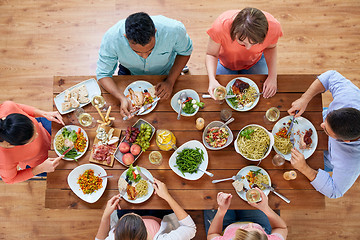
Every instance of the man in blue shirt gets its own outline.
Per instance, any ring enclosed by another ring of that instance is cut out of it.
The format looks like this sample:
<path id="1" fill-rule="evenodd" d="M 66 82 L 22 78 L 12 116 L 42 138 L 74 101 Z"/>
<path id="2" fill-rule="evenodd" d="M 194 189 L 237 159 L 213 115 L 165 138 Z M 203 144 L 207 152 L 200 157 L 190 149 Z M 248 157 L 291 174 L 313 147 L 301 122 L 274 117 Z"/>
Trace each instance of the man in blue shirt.
<path id="1" fill-rule="evenodd" d="M 103 38 L 99 53 L 99 59 L 97 63 L 96 75 L 98 80 L 105 89 L 120 101 L 120 113 L 124 116 L 130 117 L 130 111 L 132 107 L 129 99 L 124 96 L 123 89 L 119 89 L 112 78 L 119 61 L 119 75 L 129 74 L 136 75 L 168 75 L 167 78 L 156 86 L 156 96 L 167 99 L 171 95 L 174 83 L 189 59 L 192 52 L 192 42 L 188 35 L 184 26 L 181 22 L 160 15 L 150 17 L 147 13 L 139 12 L 131 15 L 125 20 L 121 20 L 107 31 Z"/>
<path id="2" fill-rule="evenodd" d="M 333 100 L 330 104 L 327 113 L 321 126 L 329 137 L 328 146 L 328 150 L 324 155 L 324 163 L 333 173 L 331 177 L 328 172 L 321 169 L 315 170 L 310 167 L 306 162 L 303 155 L 296 149 L 292 149 L 292 153 L 291 164 L 308 178 L 315 189 L 330 198 L 340 198 L 352 186 L 360 174 L 360 89 L 353 84 L 350 80 L 348 80 L 339 73 L 332 70 L 322 74 L 316 79 L 305 93 L 297 100 L 292 103 L 292 107 L 288 111 L 289 115 L 294 115 L 296 110 L 300 112 L 294 116 L 296 117 L 301 115 L 305 110 L 309 102 L 315 95 L 329 90 L 332 94 Z"/>

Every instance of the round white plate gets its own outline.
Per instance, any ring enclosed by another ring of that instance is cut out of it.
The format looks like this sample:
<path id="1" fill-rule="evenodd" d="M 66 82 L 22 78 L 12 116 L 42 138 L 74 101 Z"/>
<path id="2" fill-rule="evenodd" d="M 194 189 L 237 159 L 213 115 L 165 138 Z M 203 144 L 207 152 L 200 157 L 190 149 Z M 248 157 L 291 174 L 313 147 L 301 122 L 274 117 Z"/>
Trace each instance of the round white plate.
<path id="1" fill-rule="evenodd" d="M 274 138 L 272 134 L 263 127 L 259 125 L 255 124 L 251 124 L 242 128 L 239 132 L 236 139 L 235 138 L 234 145 L 235 149 L 237 153 L 238 153 L 246 159 L 250 161 L 260 161 L 267 157 L 271 151 L 272 147 L 274 144 Z M 251 159 L 244 156 L 240 151 L 237 145 L 237 142 L 241 132 L 242 131 L 246 128 L 252 126 L 256 126 L 261 128 L 265 130 L 268 135 L 270 139 L 270 142 L 269 147 L 267 151 L 264 156 L 260 159 Z"/>
<path id="2" fill-rule="evenodd" d="M 258 87 L 256 84 L 256 83 L 249 79 L 244 77 L 238 77 L 233 79 L 227 84 L 226 88 L 227 92 L 230 90 L 237 78 L 247 83 L 251 86 L 255 88 L 258 94 L 260 92 Z M 260 97 L 259 95 L 251 106 L 244 106 L 244 108 L 236 108 L 232 105 L 228 99 L 226 99 L 227 104 L 233 109 L 237 111 L 248 111 L 255 107 L 259 101 Z"/>
<path id="3" fill-rule="evenodd" d="M 176 113 L 178 113 L 180 106 L 178 102 L 179 97 L 182 92 L 186 92 L 187 93 L 187 97 L 192 97 L 190 98 L 197 100 L 199 103 L 200 101 L 200 100 L 199 96 L 196 91 L 195 91 L 191 89 L 185 89 L 180 91 L 175 94 L 174 95 L 171 100 L 171 106 Z M 195 112 L 191 114 L 189 114 L 182 112 L 181 113 L 182 116 L 193 116 L 199 111 L 199 107 L 197 105 Z"/>
<path id="4" fill-rule="evenodd" d="M 223 149 L 230 145 L 232 143 L 233 139 L 233 134 L 230 128 L 226 125 L 224 126 L 227 130 L 229 133 L 229 135 L 227 141 L 224 146 L 220 147 L 212 147 L 206 142 L 205 138 L 207 134 L 208 129 L 212 128 L 213 127 L 220 127 L 224 123 L 220 121 L 214 121 L 210 123 L 206 126 L 206 127 L 203 132 L 203 136 L 202 137 L 203 143 L 205 146 L 207 148 L 211 150 L 218 150 Z"/>
<path id="5" fill-rule="evenodd" d="M 105 170 L 101 167 L 97 165 L 93 164 L 84 164 L 77 167 L 70 172 L 67 179 L 68 183 L 68 184 L 73 192 L 81 199 L 89 203 L 93 203 L 95 202 L 101 197 L 105 190 L 107 185 L 107 178 L 103 179 L 102 186 L 102 188 L 90 194 L 84 194 L 80 187 L 80 186 L 77 182 L 79 177 L 87 170 L 92 169 L 94 170 L 94 175 L 97 176 L 106 176 L 107 174 Z"/>
<path id="6" fill-rule="evenodd" d="M 136 204 L 144 202 L 149 199 L 152 195 L 154 191 L 154 189 L 152 185 L 149 181 L 147 181 L 148 185 L 148 193 L 144 196 L 137 198 L 134 200 L 130 200 L 126 192 L 124 196 L 123 195 L 123 199 L 128 202 Z M 154 179 L 151 173 L 146 169 L 142 167 L 139 167 L 142 173 L 146 176 L 152 181 L 154 181 Z M 120 177 L 125 179 L 126 177 L 126 172 L 129 170 L 125 170 L 121 175 Z M 137 166 L 133 167 L 136 168 L 136 167 Z"/>
<path id="7" fill-rule="evenodd" d="M 318 137 L 317 132 L 315 128 L 311 122 L 305 118 L 300 116 L 300 117 L 295 118 L 292 131 L 294 134 L 294 147 L 304 154 L 305 159 L 309 158 L 314 152 L 316 149 L 318 142 Z M 304 134 L 307 129 L 308 131 L 311 127 L 313 133 L 311 137 L 312 141 L 312 143 L 310 149 L 300 149 L 299 147 L 300 137 L 298 133 Z M 274 136 L 281 128 L 286 126 L 288 129 L 289 125 L 287 125 L 287 124 L 292 117 L 293 116 L 287 116 L 282 118 L 273 126 L 272 133 Z M 291 157 L 291 153 L 285 155 L 283 154 L 273 145 L 274 150 L 279 154 L 283 155 L 285 159 L 290 161 Z M 285 123 L 286 125 L 283 124 Z"/>
<path id="8" fill-rule="evenodd" d="M 172 170 L 178 175 L 183 178 L 189 180 L 197 180 L 201 178 L 203 175 L 205 173 L 199 170 L 195 173 L 189 174 L 191 173 L 185 173 L 185 177 L 182 173 L 175 165 L 176 165 L 176 158 L 178 154 L 178 152 L 180 152 L 184 149 L 191 148 L 189 149 L 194 149 L 199 148 L 204 151 L 204 156 L 203 154 L 204 159 L 202 163 L 201 163 L 199 167 L 205 170 L 207 169 L 208 163 L 208 154 L 206 149 L 202 143 L 196 140 L 192 140 L 185 143 L 178 148 L 171 156 L 169 160 L 169 165 Z"/>
<path id="9" fill-rule="evenodd" d="M 80 127 L 75 125 L 66 125 L 68 126 L 63 126 L 65 127 L 70 131 L 75 130 L 77 132 L 79 128 L 81 129 L 81 131 L 86 139 L 87 140 L 86 145 L 86 146 L 83 152 L 82 152 L 76 151 L 81 154 L 76 157 L 75 156 L 75 160 L 81 158 L 86 152 L 89 145 L 89 140 L 87 134 L 84 129 Z M 58 156 L 59 156 L 63 155 L 56 149 L 55 142 L 56 136 L 62 133 L 62 129 L 64 128 L 61 128 L 56 134 L 54 138 L 54 142 L 53 143 L 55 152 L 56 152 Z M 63 160 L 74 161 L 73 159 L 64 157 Z"/>
<path id="10" fill-rule="evenodd" d="M 249 182 L 247 181 L 246 176 L 250 170 L 256 171 L 260 169 L 261 169 L 261 173 L 267 176 L 269 180 L 269 184 L 267 185 L 271 186 L 271 180 L 269 175 L 263 168 L 256 166 L 247 166 L 243 168 L 236 174 L 239 175 L 240 175 L 245 178 L 240 181 L 244 183 L 244 187 L 248 189 L 250 189 Z M 246 193 L 243 189 L 243 191 L 239 192 L 236 191 L 240 198 L 241 198 L 245 201 L 247 201 L 246 197 Z M 268 189 L 263 190 L 263 191 L 265 195 L 268 195 L 270 191 L 269 189 Z"/>
<path id="11" fill-rule="evenodd" d="M 138 80 L 138 81 L 133 82 L 127 86 L 125 90 L 124 89 L 124 94 L 125 96 L 129 95 L 129 93 L 128 89 L 131 88 L 134 92 L 137 91 L 142 92 L 146 89 L 149 89 L 154 87 L 152 84 L 146 81 L 142 80 Z M 139 114 L 140 115 L 145 115 L 149 113 L 156 107 L 158 102 L 154 103 L 151 108 L 144 111 L 143 113 Z M 155 98 L 155 96 L 153 96 L 151 97 Z"/>

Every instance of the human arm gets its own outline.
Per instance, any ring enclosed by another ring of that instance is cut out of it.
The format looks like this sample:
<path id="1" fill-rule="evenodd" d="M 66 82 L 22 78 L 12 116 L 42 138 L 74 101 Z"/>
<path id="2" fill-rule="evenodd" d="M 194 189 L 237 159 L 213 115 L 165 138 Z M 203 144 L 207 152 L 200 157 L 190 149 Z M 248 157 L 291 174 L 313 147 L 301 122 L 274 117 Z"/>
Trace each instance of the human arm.
<path id="1" fill-rule="evenodd" d="M 274 44 L 269 46 L 265 49 L 263 53 L 268 67 L 268 76 L 264 83 L 263 88 L 263 97 L 265 98 L 269 98 L 275 95 L 277 90 L 277 46 L 278 45 Z"/>
<path id="2" fill-rule="evenodd" d="M 209 79 L 209 86 L 208 91 L 210 95 L 214 100 L 215 98 L 214 93 L 214 89 L 221 85 L 219 83 L 216 79 L 216 72 L 218 60 L 221 44 L 217 43 L 210 38 L 212 37 L 209 37 L 209 39 L 207 49 L 205 62 L 208 75 Z"/>
<path id="3" fill-rule="evenodd" d="M 44 117 L 48 120 L 52 122 L 55 122 L 59 124 L 65 125 L 65 124 L 62 117 L 59 112 L 55 111 L 51 112 L 47 112 L 36 108 L 35 107 L 34 112 L 35 117 Z"/>
<path id="4" fill-rule="evenodd" d="M 303 154 L 299 152 L 296 148 L 292 148 L 291 151 L 291 157 L 290 161 L 293 167 L 299 171 L 304 175 L 311 181 L 313 181 L 315 178 L 318 172 L 309 166 L 306 162 Z"/>
<path id="5" fill-rule="evenodd" d="M 109 200 L 108 200 L 107 204 L 101 219 L 100 225 L 98 231 L 96 235 L 96 239 L 102 240 L 106 238 L 108 235 L 110 228 L 110 217 L 113 211 L 114 211 L 117 209 L 121 209 L 119 204 L 120 200 L 120 194 L 114 196 Z"/>
<path id="6" fill-rule="evenodd" d="M 32 167 L 32 172 L 34 176 L 35 176 L 41 173 L 46 172 L 54 172 L 57 166 L 59 165 L 60 161 L 64 156 L 65 155 L 61 155 L 60 157 L 53 158 L 49 158 L 44 161 L 44 162 L 37 166 L 33 168 Z"/>
<path id="7" fill-rule="evenodd" d="M 217 195 L 218 209 L 216 214 L 212 222 L 208 231 L 207 239 L 210 240 L 220 235 L 222 231 L 224 217 L 231 203 L 232 195 L 227 193 L 219 192 Z"/>
<path id="8" fill-rule="evenodd" d="M 175 59 L 174 63 L 167 77 L 164 81 L 157 84 L 156 87 L 156 94 L 158 97 L 166 99 L 170 97 L 175 83 L 182 70 L 185 66 L 190 58 L 190 55 L 188 56 L 177 55 Z"/>
<path id="9" fill-rule="evenodd" d="M 277 233 L 283 236 L 284 239 L 286 239 L 288 232 L 287 226 L 284 220 L 271 209 L 268 204 L 268 198 L 260 189 L 256 188 L 260 193 L 261 195 L 262 200 L 258 203 L 248 203 L 252 206 L 262 211 L 268 217 L 270 224 L 272 228 L 272 233 Z"/>

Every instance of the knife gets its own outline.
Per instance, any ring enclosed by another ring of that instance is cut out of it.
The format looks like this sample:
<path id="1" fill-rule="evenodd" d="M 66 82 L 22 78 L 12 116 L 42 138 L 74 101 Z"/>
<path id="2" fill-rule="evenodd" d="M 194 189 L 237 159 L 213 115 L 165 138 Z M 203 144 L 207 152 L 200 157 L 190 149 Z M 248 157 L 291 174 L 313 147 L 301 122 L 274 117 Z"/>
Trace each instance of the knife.
<path id="1" fill-rule="evenodd" d="M 295 116 L 299 111 L 300 110 L 296 110 L 294 115 L 292 117 L 291 121 L 290 126 L 286 134 L 288 136 L 290 134 L 291 134 L 290 137 L 290 141 L 293 145 L 294 147 L 294 137 L 292 133 L 291 132 L 291 131 L 293 127 Z"/>
<path id="2" fill-rule="evenodd" d="M 138 169 L 140 176 L 146 181 L 148 181 L 152 184 L 154 184 L 154 182 L 148 178 L 145 174 L 140 171 L 140 169 Z"/>
<path id="3" fill-rule="evenodd" d="M 138 115 L 142 113 L 149 108 L 153 106 L 153 104 L 154 104 L 161 99 L 157 97 L 157 99 L 156 97 L 152 103 L 149 103 L 143 106 L 139 109 L 132 113 L 131 112 L 131 116 Z M 123 116 L 123 120 L 128 120 L 128 116 L 125 116 L 124 118 Z"/>
<path id="4" fill-rule="evenodd" d="M 238 95 L 227 95 L 226 94 L 225 99 L 236 97 Z M 208 94 L 204 94 L 203 93 L 202 98 L 210 98 L 212 97 Z"/>
<path id="5" fill-rule="evenodd" d="M 267 184 L 263 183 L 261 183 L 263 187 L 264 186 L 267 190 L 268 189 L 273 192 L 273 193 L 279 197 L 287 203 L 290 203 L 290 200 L 284 196 L 274 190 L 275 189 Z"/>

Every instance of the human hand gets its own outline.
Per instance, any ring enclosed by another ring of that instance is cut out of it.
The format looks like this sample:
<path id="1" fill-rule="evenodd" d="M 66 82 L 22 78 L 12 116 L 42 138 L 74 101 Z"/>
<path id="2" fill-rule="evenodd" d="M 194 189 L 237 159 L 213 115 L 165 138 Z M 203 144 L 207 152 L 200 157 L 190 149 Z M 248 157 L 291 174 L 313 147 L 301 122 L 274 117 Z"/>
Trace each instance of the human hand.
<path id="1" fill-rule="evenodd" d="M 255 189 L 256 189 L 260 192 L 261 198 L 262 200 L 260 202 L 256 203 L 252 203 L 248 202 L 249 204 L 250 205 L 264 212 L 268 207 L 269 209 L 268 200 L 267 194 L 266 196 L 263 192 L 263 191 L 256 187 Z"/>
<path id="2" fill-rule="evenodd" d="M 155 194 L 156 194 L 163 199 L 167 201 L 168 198 L 171 197 L 165 184 L 165 183 L 162 182 L 154 178 L 154 182 L 153 186 L 155 190 Z"/>
<path id="3" fill-rule="evenodd" d="M 173 90 L 173 84 L 167 80 L 166 80 L 162 82 L 161 82 L 156 85 L 156 93 L 155 93 L 159 98 L 168 99 L 170 97 Z"/>
<path id="4" fill-rule="evenodd" d="M 230 193 L 226 193 L 220 192 L 217 195 L 217 202 L 219 206 L 219 211 L 226 212 L 228 209 L 231 203 L 232 195 Z"/>
<path id="5" fill-rule="evenodd" d="M 132 104 L 130 100 L 131 99 L 129 99 L 124 96 L 119 99 L 120 101 L 120 113 L 122 116 L 123 117 L 127 116 L 128 118 L 129 119 L 133 117 L 130 113 L 133 111 Z"/>
<path id="6" fill-rule="evenodd" d="M 291 157 L 290 161 L 293 167 L 301 172 L 307 167 L 307 163 L 306 162 L 303 154 L 299 152 L 296 148 L 292 148 L 294 149 L 291 149 Z"/>
<path id="7" fill-rule="evenodd" d="M 295 115 L 295 117 L 299 117 L 305 111 L 309 101 L 302 97 L 296 100 L 291 104 L 291 108 L 287 111 L 289 114 L 290 115 Z M 298 111 L 298 113 L 295 112 Z"/>
<path id="8" fill-rule="evenodd" d="M 277 88 L 277 80 L 275 76 L 275 78 L 271 78 L 268 76 L 264 83 L 263 88 L 263 96 L 264 98 L 268 98 L 272 97 L 276 94 Z"/>
<path id="9" fill-rule="evenodd" d="M 119 203 L 120 201 L 120 194 L 116 194 L 118 195 L 115 195 L 110 199 L 107 201 L 106 207 L 103 214 L 103 217 L 110 217 L 110 216 L 114 210 L 118 209 L 119 211 L 121 208 Z"/>
<path id="10" fill-rule="evenodd" d="M 39 173 L 46 172 L 54 172 L 57 166 L 59 165 L 60 161 L 64 156 L 62 155 L 56 158 L 49 158 L 47 159 L 37 167 L 39 167 Z"/>
<path id="11" fill-rule="evenodd" d="M 42 113 L 43 117 L 44 117 L 48 120 L 52 122 L 55 122 L 59 124 L 65 125 L 65 124 L 62 117 L 59 112 L 55 111 L 53 112 L 49 112 L 43 111 Z"/>
<path id="12" fill-rule="evenodd" d="M 211 97 L 215 100 L 216 100 L 215 96 L 214 95 L 214 89 L 215 89 L 220 86 L 221 86 L 217 80 L 215 79 L 209 82 L 209 86 L 208 91 Z"/>

